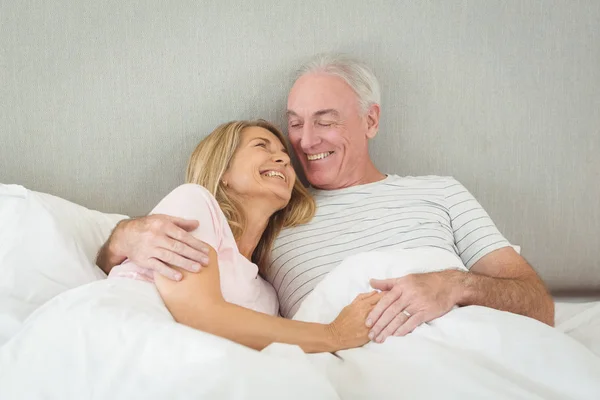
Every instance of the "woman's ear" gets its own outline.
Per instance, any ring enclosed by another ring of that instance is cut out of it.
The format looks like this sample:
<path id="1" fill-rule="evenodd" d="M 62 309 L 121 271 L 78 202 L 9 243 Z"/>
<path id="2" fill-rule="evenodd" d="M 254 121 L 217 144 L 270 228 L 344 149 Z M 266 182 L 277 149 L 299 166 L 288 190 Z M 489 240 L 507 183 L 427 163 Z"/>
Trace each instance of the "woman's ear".
<path id="1" fill-rule="evenodd" d="M 367 135 L 368 139 L 373 139 L 376 135 L 378 131 L 379 124 L 380 110 L 380 106 L 377 104 L 372 104 L 369 108 L 366 116 L 367 124 Z"/>
<path id="2" fill-rule="evenodd" d="M 219 184 L 226 188 L 228 187 L 229 175 L 229 170 L 226 170 L 221 176 Z"/>

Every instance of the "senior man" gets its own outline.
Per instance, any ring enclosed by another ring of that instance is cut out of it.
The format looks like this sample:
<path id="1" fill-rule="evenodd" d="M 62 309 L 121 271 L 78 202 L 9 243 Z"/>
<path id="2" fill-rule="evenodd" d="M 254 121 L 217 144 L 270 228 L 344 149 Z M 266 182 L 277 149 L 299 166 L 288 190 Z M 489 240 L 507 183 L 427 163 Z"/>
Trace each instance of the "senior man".
<path id="1" fill-rule="evenodd" d="M 380 113 L 380 91 L 377 79 L 367 66 L 345 55 L 318 55 L 302 67 L 288 97 L 287 111 L 289 139 L 312 187 L 317 204 L 317 213 L 310 223 L 282 231 L 274 244 L 267 277 L 278 293 L 282 316 L 291 317 L 321 279 L 345 258 L 356 253 L 384 249 L 435 247 L 445 249 L 458 255 L 470 272 L 454 270 L 408 275 L 402 278 L 371 281 L 374 288 L 387 292 L 367 318 L 371 339 L 381 343 L 390 335 L 404 336 L 420 324 L 442 316 L 455 306 L 480 305 L 528 316 L 553 326 L 554 306 L 546 287 L 533 269 L 511 246 L 498 230 L 487 213 L 463 185 L 451 177 L 404 177 L 380 172 L 369 157 L 368 144 L 378 133 Z M 153 215 L 120 223 L 99 253 L 97 264 L 106 272 L 126 258 L 176 279 L 178 274 L 166 266 L 170 264 L 194 271 L 198 269 L 199 243 L 189 233 L 199 223 L 161 215 Z"/>

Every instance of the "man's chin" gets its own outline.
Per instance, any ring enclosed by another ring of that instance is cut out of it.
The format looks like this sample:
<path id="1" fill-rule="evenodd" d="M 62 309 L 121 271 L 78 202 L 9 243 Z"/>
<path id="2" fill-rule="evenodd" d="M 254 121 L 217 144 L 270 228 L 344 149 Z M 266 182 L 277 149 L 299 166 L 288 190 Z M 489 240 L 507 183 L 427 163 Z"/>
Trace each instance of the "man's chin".
<path id="1" fill-rule="evenodd" d="M 336 188 L 335 182 L 335 177 L 330 174 L 324 173 L 323 174 L 320 170 L 319 173 L 308 174 L 307 179 L 312 187 L 319 189 L 327 189 L 331 190 Z"/>

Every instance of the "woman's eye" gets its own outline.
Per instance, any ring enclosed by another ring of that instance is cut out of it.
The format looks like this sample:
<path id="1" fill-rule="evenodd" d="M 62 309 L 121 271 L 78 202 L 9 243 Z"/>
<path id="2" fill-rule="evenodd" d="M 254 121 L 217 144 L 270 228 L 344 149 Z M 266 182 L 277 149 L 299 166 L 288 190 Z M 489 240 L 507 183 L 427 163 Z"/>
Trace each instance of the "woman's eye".
<path id="1" fill-rule="evenodd" d="M 265 147 L 266 149 L 266 144 L 264 142 L 260 142 L 256 144 L 255 147 Z"/>

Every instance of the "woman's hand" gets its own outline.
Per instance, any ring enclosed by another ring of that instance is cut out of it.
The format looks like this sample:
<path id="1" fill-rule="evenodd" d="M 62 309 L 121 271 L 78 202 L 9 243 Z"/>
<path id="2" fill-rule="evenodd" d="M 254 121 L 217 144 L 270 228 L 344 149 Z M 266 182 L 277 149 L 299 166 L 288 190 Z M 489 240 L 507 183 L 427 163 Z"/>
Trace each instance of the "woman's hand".
<path id="1" fill-rule="evenodd" d="M 342 310 L 338 316 L 332 323 L 328 325 L 328 330 L 333 340 L 334 347 L 333 351 L 359 347 L 369 342 L 368 334 L 369 330 L 365 323 L 366 317 L 385 293 L 374 291 L 358 295 L 352 302 Z"/>

